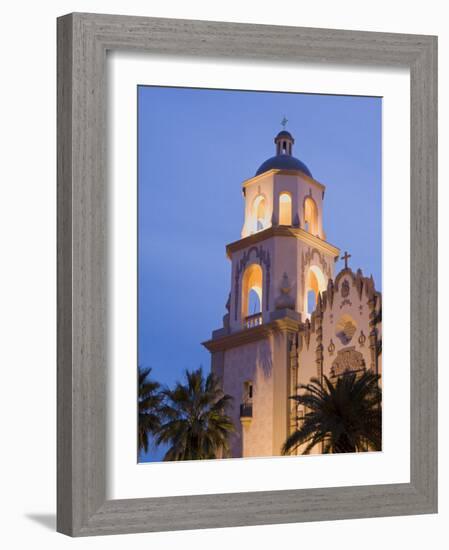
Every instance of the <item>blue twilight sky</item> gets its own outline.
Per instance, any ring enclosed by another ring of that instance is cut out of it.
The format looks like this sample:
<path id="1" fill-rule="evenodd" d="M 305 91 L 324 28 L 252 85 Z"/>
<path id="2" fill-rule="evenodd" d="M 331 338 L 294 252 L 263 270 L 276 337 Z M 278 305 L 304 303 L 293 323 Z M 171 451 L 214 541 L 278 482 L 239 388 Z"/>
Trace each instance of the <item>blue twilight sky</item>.
<path id="1" fill-rule="evenodd" d="M 329 242 L 352 254 L 349 265 L 355 269 L 360 267 L 366 275 L 373 274 L 377 288 L 381 290 L 381 98 L 266 92 L 253 92 L 138 86 L 138 104 L 139 270 L 139 312 L 138 343 L 139 365 L 152 368 L 152 376 L 163 384 L 171 384 L 181 378 L 184 370 L 210 366 L 209 354 L 200 343 L 209 338 L 212 330 L 221 326 L 230 287 L 230 264 L 225 255 L 225 244 L 239 239 L 243 221 L 242 181 L 253 176 L 262 162 L 275 154 L 273 139 L 281 128 L 280 122 L 285 114 L 288 120 L 287 128 L 295 138 L 293 154 L 307 165 L 315 179 L 326 185 L 324 205 L 324 228 Z M 336 273 L 343 266 L 341 260 L 336 267 Z"/>

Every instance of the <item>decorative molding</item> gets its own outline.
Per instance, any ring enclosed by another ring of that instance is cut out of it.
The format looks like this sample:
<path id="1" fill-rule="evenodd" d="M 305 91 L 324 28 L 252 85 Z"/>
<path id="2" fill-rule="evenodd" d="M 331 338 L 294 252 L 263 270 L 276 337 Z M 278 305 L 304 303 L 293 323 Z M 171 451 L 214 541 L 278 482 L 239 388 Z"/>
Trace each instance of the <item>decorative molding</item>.
<path id="1" fill-rule="evenodd" d="M 286 316 L 285 318 L 279 319 L 250 328 L 209 340 L 201 343 L 211 352 L 223 351 L 260 340 L 265 339 L 270 335 L 277 332 L 284 331 L 292 333 L 297 333 L 301 323 Z"/>
<path id="2" fill-rule="evenodd" d="M 337 352 L 337 356 L 333 362 L 330 371 L 330 377 L 336 377 L 341 376 L 345 374 L 363 371 L 366 370 L 365 361 L 361 352 L 356 351 L 354 346 L 349 348 L 345 348 Z"/>
<path id="3" fill-rule="evenodd" d="M 263 173 L 243 181 L 242 186 L 244 189 L 250 185 L 260 181 L 262 179 L 269 176 L 282 175 L 295 175 L 299 177 L 318 189 L 323 192 L 325 191 L 326 187 L 325 185 L 302 172 L 297 170 L 275 169 L 270 170 Z"/>
<path id="4" fill-rule="evenodd" d="M 319 238 L 299 227 L 285 226 L 272 226 L 268 228 L 228 244 L 226 247 L 226 252 L 229 259 L 232 259 L 233 253 L 259 243 L 271 237 L 291 237 L 300 240 L 324 253 L 334 257 L 339 256 L 341 250 L 326 241 Z"/>
<path id="5" fill-rule="evenodd" d="M 366 337 L 362 329 L 360 332 L 360 335 L 358 339 L 358 344 L 359 342 L 360 347 L 364 347 L 364 345 L 366 341 Z"/>

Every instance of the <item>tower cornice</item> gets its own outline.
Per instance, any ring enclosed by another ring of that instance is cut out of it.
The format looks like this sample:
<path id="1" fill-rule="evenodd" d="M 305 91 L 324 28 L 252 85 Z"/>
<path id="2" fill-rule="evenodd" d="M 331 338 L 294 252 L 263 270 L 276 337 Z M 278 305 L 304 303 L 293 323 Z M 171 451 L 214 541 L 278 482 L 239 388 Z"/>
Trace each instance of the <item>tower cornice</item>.
<path id="1" fill-rule="evenodd" d="M 258 243 L 272 237 L 286 237 L 295 238 L 302 241 L 319 250 L 338 257 L 340 253 L 340 249 L 303 229 L 289 226 L 271 226 L 271 227 L 253 234 L 231 243 L 226 246 L 226 252 L 229 259 L 233 253 Z"/>
<path id="2" fill-rule="evenodd" d="M 243 181 L 242 186 L 244 189 L 254 183 L 256 183 L 268 175 L 301 175 L 302 178 L 309 183 L 324 192 L 326 188 L 326 186 L 313 178 L 302 172 L 296 170 L 278 169 L 272 169 L 263 173 Z"/>
<path id="3" fill-rule="evenodd" d="M 266 338 L 267 336 L 276 332 L 283 331 L 294 333 L 298 331 L 302 323 L 289 317 L 285 317 L 252 328 L 246 329 L 206 341 L 201 344 L 211 352 L 223 351 L 232 348 L 240 346 Z"/>

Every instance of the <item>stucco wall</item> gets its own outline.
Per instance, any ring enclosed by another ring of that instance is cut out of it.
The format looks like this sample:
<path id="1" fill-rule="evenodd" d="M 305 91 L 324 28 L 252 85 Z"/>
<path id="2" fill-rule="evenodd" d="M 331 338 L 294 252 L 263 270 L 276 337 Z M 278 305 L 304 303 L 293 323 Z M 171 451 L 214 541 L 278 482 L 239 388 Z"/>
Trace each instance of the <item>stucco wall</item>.
<path id="1" fill-rule="evenodd" d="M 237 457 L 242 456 L 243 439 L 242 434 L 242 426 L 240 420 L 240 405 L 243 400 L 244 382 L 253 381 L 253 417 L 246 431 L 245 450 L 246 456 L 268 456 L 272 454 L 273 425 L 272 419 L 273 409 L 273 374 L 272 343 L 270 339 L 266 339 L 232 348 L 224 352 L 224 372 L 223 383 L 224 391 L 234 397 L 233 406 L 231 414 L 237 433 L 231 437 L 232 456 Z"/>

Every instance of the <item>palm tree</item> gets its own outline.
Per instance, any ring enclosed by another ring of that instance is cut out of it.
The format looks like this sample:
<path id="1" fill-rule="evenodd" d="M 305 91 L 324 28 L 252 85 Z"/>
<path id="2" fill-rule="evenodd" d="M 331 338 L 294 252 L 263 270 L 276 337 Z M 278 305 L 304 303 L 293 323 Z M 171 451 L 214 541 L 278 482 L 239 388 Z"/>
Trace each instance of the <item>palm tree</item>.
<path id="1" fill-rule="evenodd" d="M 305 408 L 307 412 L 297 420 L 302 421 L 302 425 L 287 438 L 282 450 L 283 454 L 288 454 L 298 449 L 300 445 L 305 445 L 302 454 L 308 454 L 316 445 L 323 444 L 323 453 L 335 453 L 356 452 L 370 450 L 381 450 L 381 391 L 378 384 L 379 376 L 368 371 L 359 376 L 354 373 L 348 373 L 338 378 L 334 385 L 325 375 L 322 381 L 313 377 L 309 383 L 298 387 L 305 392 L 301 395 L 297 395 L 292 397 L 297 403 Z"/>
<path id="2" fill-rule="evenodd" d="M 138 372 L 138 450 L 148 452 L 149 442 L 149 436 L 156 433 L 160 426 L 160 410 L 163 397 L 160 391 L 160 384 L 150 378 L 151 368 L 143 369 L 139 367 Z"/>
<path id="3" fill-rule="evenodd" d="M 164 422 L 159 429 L 157 437 L 157 444 L 168 443 L 170 446 L 164 457 L 164 461 L 177 460 L 215 459 L 219 456 L 227 456 L 229 449 L 229 434 L 234 431 L 234 426 L 229 416 L 226 415 L 225 410 L 232 398 L 223 392 L 216 377 L 211 373 L 205 378 L 201 368 L 197 370 L 185 372 L 185 384 L 177 382 L 174 388 L 164 390 L 165 401 L 162 411 Z"/>

